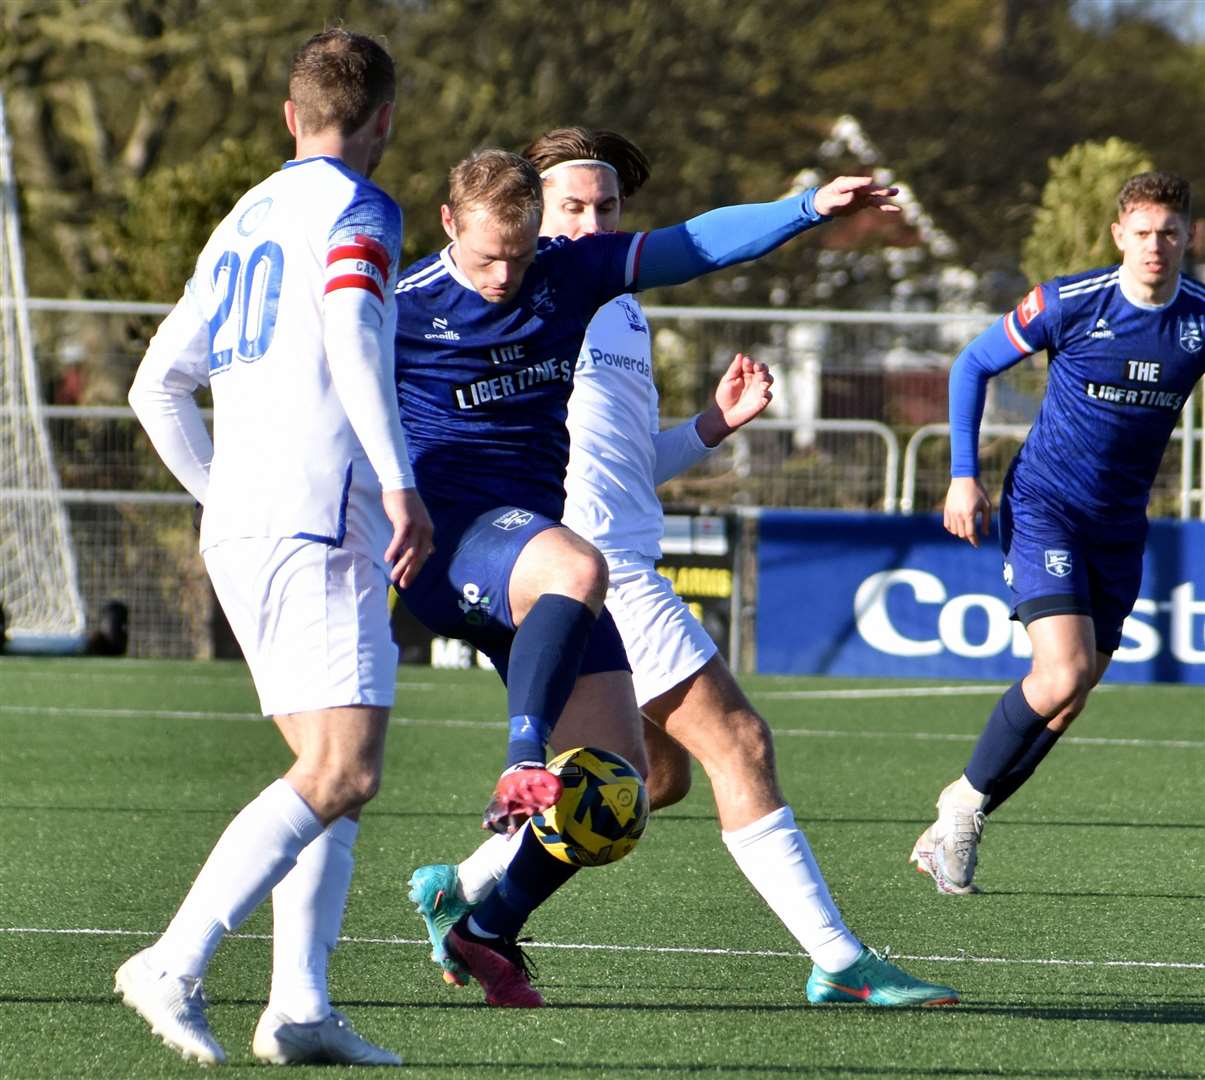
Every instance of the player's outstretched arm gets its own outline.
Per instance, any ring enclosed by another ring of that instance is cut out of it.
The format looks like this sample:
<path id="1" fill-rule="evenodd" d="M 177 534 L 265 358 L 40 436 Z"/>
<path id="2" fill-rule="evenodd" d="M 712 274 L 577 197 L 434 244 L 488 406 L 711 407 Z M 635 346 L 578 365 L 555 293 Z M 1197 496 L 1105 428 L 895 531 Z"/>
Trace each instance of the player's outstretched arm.
<path id="1" fill-rule="evenodd" d="M 979 533 L 976 527 L 978 521 L 982 535 L 986 537 L 990 534 L 992 507 L 991 501 L 978 477 L 953 477 L 948 490 L 944 506 L 943 523 L 946 530 L 956 537 L 967 540 L 973 547 L 979 547 Z"/>
<path id="2" fill-rule="evenodd" d="M 717 386 L 714 403 L 696 418 L 696 429 L 705 446 L 715 447 L 726 437 L 761 414 L 772 400 L 771 386 L 774 380 L 766 365 L 738 352 Z"/>
<path id="3" fill-rule="evenodd" d="M 834 179 L 817 190 L 813 201 L 816 211 L 827 217 L 838 216 L 848 216 L 866 209 L 873 209 L 887 213 L 898 213 L 902 208 L 891 200 L 899 192 L 898 188 L 879 184 L 870 177 L 842 176 Z"/>
<path id="4" fill-rule="evenodd" d="M 433 550 L 433 527 L 427 509 L 415 488 L 382 492 L 382 500 L 385 512 L 393 527 L 393 536 L 384 554 L 386 563 L 390 568 L 390 579 L 401 588 L 408 588 Z"/>
<path id="5" fill-rule="evenodd" d="M 772 202 L 719 207 L 677 225 L 654 230 L 643 239 L 628 282 L 637 290 L 663 285 L 681 284 L 709 272 L 765 255 L 801 232 L 829 220 L 831 213 L 851 214 L 871 206 L 882 210 L 897 209 L 889 200 L 899 189 L 879 186 L 870 177 L 841 177 L 822 188 L 811 188 L 799 195 Z M 822 192 L 821 206 L 815 202 Z"/>

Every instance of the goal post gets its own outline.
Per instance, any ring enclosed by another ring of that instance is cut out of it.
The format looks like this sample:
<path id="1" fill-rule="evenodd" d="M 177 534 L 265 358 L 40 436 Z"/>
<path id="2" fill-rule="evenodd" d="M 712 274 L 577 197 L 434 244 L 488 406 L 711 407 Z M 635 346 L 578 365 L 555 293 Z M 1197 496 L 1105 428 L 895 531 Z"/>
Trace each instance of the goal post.
<path id="1" fill-rule="evenodd" d="M 85 647 L 85 620 L 68 516 L 63 506 L 43 404 L 28 314 L 16 186 L 4 99 L 0 92 L 0 601 L 7 626 L 7 642 L 0 641 L 11 652 L 78 652 Z"/>

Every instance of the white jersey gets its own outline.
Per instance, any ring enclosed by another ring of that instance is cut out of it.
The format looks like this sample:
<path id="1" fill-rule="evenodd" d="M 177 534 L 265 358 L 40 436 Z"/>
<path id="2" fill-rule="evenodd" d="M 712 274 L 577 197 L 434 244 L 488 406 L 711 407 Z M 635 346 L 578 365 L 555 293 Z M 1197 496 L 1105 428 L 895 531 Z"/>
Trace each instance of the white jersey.
<path id="1" fill-rule="evenodd" d="M 381 491 L 412 486 L 393 378 L 394 289 L 401 244 L 401 211 L 391 197 L 337 159 L 318 157 L 291 162 L 245 194 L 209 238 L 183 296 L 152 339 L 130 393 L 130 400 L 166 465 L 204 507 L 201 548 L 242 537 L 294 537 L 359 551 L 380 563 L 391 532 L 380 503 Z M 211 444 L 192 394 L 208 384 L 214 401 L 214 436 Z"/>
<path id="2" fill-rule="evenodd" d="M 601 307 L 590 323 L 579 357 L 566 420 L 572 441 L 567 472 L 564 523 L 604 552 L 633 552 L 654 559 L 661 555 L 663 515 L 655 487 L 702 459 L 709 451 L 700 438 L 693 419 L 662 432 L 659 428 L 659 399 L 653 379 L 650 331 L 643 310 L 633 296 L 621 296 Z"/>

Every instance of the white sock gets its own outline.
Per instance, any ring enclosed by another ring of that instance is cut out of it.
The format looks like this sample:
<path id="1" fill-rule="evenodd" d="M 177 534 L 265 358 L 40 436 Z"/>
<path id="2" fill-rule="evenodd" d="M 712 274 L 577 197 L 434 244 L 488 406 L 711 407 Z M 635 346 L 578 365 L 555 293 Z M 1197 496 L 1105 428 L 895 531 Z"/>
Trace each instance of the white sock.
<path id="1" fill-rule="evenodd" d="M 480 903 L 502 877 L 519 848 L 519 843 L 525 827 L 510 835 L 494 834 L 480 845 L 475 851 L 457 866 L 460 893 L 463 899 L 472 904 Z"/>
<path id="2" fill-rule="evenodd" d="M 988 801 L 988 796 L 974 788 L 966 776 L 962 774 L 942 791 L 941 796 L 944 797 L 948 795 L 953 801 L 963 804 L 973 809 L 982 810 Z"/>
<path id="3" fill-rule="evenodd" d="M 797 826 L 791 808 L 785 806 L 740 829 L 722 833 L 723 840 L 738 866 L 771 908 L 817 965 L 828 973 L 840 971 L 851 965 L 862 951 L 862 945 L 845 926 L 804 836 Z"/>
<path id="4" fill-rule="evenodd" d="M 472 915 L 470 915 L 467 922 L 468 928 L 473 934 L 479 938 L 487 940 L 497 939 L 500 935 L 485 930 L 480 926 Z"/>
<path id="5" fill-rule="evenodd" d="M 293 788 L 281 778 L 265 789 L 233 819 L 217 842 L 172 921 L 153 949 L 153 959 L 166 971 L 180 975 L 201 976 L 224 934 L 238 927 L 292 868 L 304 847 L 324 831 L 321 822 Z"/>
<path id="6" fill-rule="evenodd" d="M 328 959 L 337 942 L 354 868 L 353 847 L 360 829 L 357 822 L 343 816 L 335 821 L 300 853 L 295 866 L 272 890 L 273 924 L 273 965 L 269 1008 L 299 1023 L 323 1021 L 331 1012 L 327 981 Z"/>

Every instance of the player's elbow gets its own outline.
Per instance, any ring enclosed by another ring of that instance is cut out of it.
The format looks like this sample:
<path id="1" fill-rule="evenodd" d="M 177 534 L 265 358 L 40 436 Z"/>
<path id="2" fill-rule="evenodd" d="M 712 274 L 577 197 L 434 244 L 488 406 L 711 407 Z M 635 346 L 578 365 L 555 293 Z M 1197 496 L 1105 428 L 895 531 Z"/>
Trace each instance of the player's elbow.
<path id="1" fill-rule="evenodd" d="M 128 403 L 139 420 L 145 423 L 145 419 L 150 409 L 148 391 L 144 380 L 140 377 L 136 377 L 129 390 L 127 396 Z"/>

